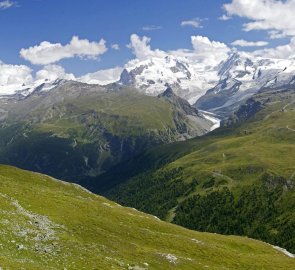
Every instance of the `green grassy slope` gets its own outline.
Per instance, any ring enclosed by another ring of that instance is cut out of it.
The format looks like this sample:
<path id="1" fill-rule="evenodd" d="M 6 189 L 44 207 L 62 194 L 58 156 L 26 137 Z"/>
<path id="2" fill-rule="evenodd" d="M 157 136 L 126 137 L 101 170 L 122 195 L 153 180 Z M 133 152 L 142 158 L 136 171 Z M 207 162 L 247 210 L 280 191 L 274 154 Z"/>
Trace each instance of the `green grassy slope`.
<path id="1" fill-rule="evenodd" d="M 166 164 L 151 166 L 146 170 L 139 170 L 138 174 L 130 178 L 126 177 L 123 183 L 105 192 L 110 198 L 129 206 L 133 206 L 143 211 L 151 213 L 169 221 L 197 230 L 231 234 L 246 235 L 281 245 L 295 252 L 295 149 L 295 94 L 293 90 L 273 95 L 267 92 L 256 95 L 255 99 L 264 100 L 262 109 L 247 121 L 217 131 L 204 137 L 182 143 L 184 150 L 181 158 L 174 154 L 174 144 L 165 147 L 165 153 L 155 157 L 158 164 L 162 156 L 169 157 Z M 177 148 L 182 144 L 176 144 Z"/>
<path id="2" fill-rule="evenodd" d="M 129 208 L 125 208 L 115 203 L 90 193 L 78 186 L 56 180 L 47 176 L 0 165 L 0 269 L 98 269 L 102 270 L 117 269 L 183 269 L 254 269 L 285 269 L 294 269 L 294 260 L 267 244 L 247 238 L 195 232 L 159 220 L 154 217 Z"/>

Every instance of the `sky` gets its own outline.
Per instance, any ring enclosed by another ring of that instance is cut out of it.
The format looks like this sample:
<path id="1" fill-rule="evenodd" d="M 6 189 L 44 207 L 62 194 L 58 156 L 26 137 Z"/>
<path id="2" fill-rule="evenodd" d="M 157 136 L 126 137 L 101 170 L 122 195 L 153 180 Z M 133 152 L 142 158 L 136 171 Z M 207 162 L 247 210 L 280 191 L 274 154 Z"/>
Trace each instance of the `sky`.
<path id="1" fill-rule="evenodd" d="M 220 54 L 227 54 L 234 50 L 245 51 L 257 56 L 283 58 L 294 58 L 295 40 L 295 22 L 293 18 L 295 13 L 295 0 L 158 0 L 0 0 L 0 72 L 0 84 L 11 83 L 16 80 L 27 81 L 53 73 L 63 73 L 70 74 L 68 78 L 77 77 L 102 70 L 112 71 L 117 67 L 123 67 L 130 59 L 150 57 L 158 51 L 176 53 L 188 51 L 205 56 L 217 55 L 216 59 L 220 60 Z"/>

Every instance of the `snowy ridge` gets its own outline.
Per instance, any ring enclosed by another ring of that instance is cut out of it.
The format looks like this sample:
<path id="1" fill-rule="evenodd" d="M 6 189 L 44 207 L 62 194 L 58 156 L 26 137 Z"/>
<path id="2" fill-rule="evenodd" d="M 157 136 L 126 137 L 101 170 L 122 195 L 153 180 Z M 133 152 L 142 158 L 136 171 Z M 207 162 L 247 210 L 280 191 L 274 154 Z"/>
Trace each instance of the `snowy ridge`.
<path id="1" fill-rule="evenodd" d="M 252 89 L 259 89 L 263 87 L 276 87 L 292 83 L 292 80 L 295 75 L 295 60 L 273 59 L 254 58 L 244 53 L 235 53 L 229 57 L 229 58 L 222 66 L 219 71 L 220 79 L 221 80 L 233 81 L 234 80 L 241 82 L 239 89 L 239 91 L 249 91 Z"/>
<path id="2" fill-rule="evenodd" d="M 250 54 L 234 52 L 227 59 L 218 64 L 213 64 L 209 65 L 205 62 L 196 61 L 184 56 L 176 56 L 168 54 L 155 56 L 142 60 L 137 59 L 129 61 L 124 67 L 118 82 L 120 84 L 134 87 L 146 94 L 155 96 L 161 94 L 169 85 L 173 90 L 177 95 L 193 104 L 201 98 L 202 104 L 196 103 L 197 107 L 206 111 L 212 108 L 218 108 L 227 107 L 249 97 L 262 88 L 267 87 L 273 88 L 288 85 L 295 85 L 295 60 L 276 59 L 256 57 Z M 0 85 L 0 98 L 14 95 L 23 96 L 27 96 L 38 88 L 38 91 L 49 91 L 63 81 L 52 77 L 52 79 L 42 79 L 36 80 L 27 85 L 24 84 Z M 99 82 L 92 78 L 81 77 L 73 80 L 94 84 Z M 121 72 L 121 68 L 116 68 L 111 72 Z M 106 79 L 105 83 L 111 83 L 117 81 L 111 81 Z M 209 99 L 210 106 L 208 106 L 207 95 Z M 107 79 L 109 74 L 105 74 Z M 222 95 L 222 100 L 218 99 Z"/>
<path id="3" fill-rule="evenodd" d="M 126 66 L 122 74 L 119 82 L 124 85 L 132 85 L 149 95 L 157 95 L 163 92 L 167 86 L 171 86 L 177 95 L 187 100 L 192 104 L 201 96 L 205 93 L 206 90 L 214 86 L 219 79 L 217 67 L 209 66 L 205 66 L 201 63 L 193 63 L 188 59 L 184 57 L 176 57 L 169 55 L 162 57 L 153 57 L 149 59 L 141 61 L 137 60 L 130 61 Z"/>
<path id="4" fill-rule="evenodd" d="M 62 84 L 62 83 L 66 81 L 61 79 L 52 80 L 52 81 L 46 79 L 44 80 L 37 80 L 31 84 L 27 85 L 18 85 L 0 86 L 0 98 L 14 97 L 15 96 L 25 97 L 36 91 L 41 92 L 47 92 L 56 87 Z"/>
<path id="5" fill-rule="evenodd" d="M 228 99 L 222 104 L 215 107 L 219 107 L 228 102 L 228 106 L 252 95 L 260 89 L 264 87 L 279 87 L 285 85 L 295 85 L 295 60 L 276 59 L 256 57 L 246 53 L 232 53 L 227 59 L 216 66 L 207 66 L 199 62 L 194 62 L 185 57 L 167 55 L 160 57 L 153 57 L 143 61 L 135 60 L 131 61 L 126 65 L 119 82 L 124 85 L 131 85 L 139 89 L 149 95 L 157 95 L 162 92 L 168 85 L 172 87 L 176 94 L 193 104 L 208 91 L 212 95 L 216 95 L 227 92 Z"/>

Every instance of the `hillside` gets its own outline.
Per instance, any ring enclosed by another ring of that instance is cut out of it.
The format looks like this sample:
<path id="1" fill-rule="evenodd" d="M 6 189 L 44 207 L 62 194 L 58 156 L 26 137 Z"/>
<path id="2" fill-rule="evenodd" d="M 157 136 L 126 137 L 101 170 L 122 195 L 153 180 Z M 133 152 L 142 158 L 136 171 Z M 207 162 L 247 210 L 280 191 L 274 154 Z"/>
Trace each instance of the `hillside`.
<path id="1" fill-rule="evenodd" d="M 140 93 L 134 89 L 117 85 L 101 86 L 84 84 L 71 81 L 61 81 L 55 87 L 48 90 L 43 87 L 37 88 L 29 95 L 24 98 L 17 97 L 13 98 L 0 99 L 0 162 L 47 174 L 68 180 L 75 179 L 81 183 L 104 172 L 116 164 L 135 156 L 146 149 L 158 145 L 202 135 L 210 130 L 212 123 L 187 103 L 191 111 L 185 110 L 178 104 L 174 104 L 164 96 L 158 97 L 150 97 Z"/>
<path id="2" fill-rule="evenodd" d="M 246 238 L 195 232 L 161 221 L 154 217 L 129 208 L 125 208 L 115 203 L 93 194 L 76 185 L 59 181 L 47 176 L 1 165 L 0 170 L 0 232 L 1 242 L 0 265 L 2 269 L 130 269 L 215 269 L 292 269 L 295 261 L 283 253 L 267 244 Z"/>
<path id="3" fill-rule="evenodd" d="M 295 94 L 293 89 L 278 90 L 263 90 L 246 102 L 228 121 L 223 123 L 224 127 L 203 137 L 159 148 L 140 156 L 135 160 L 126 164 L 101 177 L 102 189 L 106 196 L 125 205 L 132 206 L 146 212 L 151 213 L 169 221 L 197 230 L 229 234 L 245 235 L 283 246 L 295 253 L 295 218 L 294 214 L 295 202 L 294 192 L 295 158 L 295 138 L 294 134 L 295 126 Z M 117 185 L 112 187 L 108 186 L 108 181 L 116 177 Z M 135 168 L 135 174 L 128 173 L 128 168 Z M 138 160 L 145 165 L 138 164 Z"/>

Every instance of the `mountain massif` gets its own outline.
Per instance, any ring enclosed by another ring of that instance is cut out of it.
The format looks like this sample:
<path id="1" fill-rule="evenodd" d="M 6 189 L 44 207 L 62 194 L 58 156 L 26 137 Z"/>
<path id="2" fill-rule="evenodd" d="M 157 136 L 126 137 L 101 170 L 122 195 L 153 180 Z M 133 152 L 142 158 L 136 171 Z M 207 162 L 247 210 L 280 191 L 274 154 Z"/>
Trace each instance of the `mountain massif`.
<path id="1" fill-rule="evenodd" d="M 142 60 L 136 59 L 130 61 L 125 65 L 119 79 L 108 80 L 107 83 L 115 83 L 120 85 L 138 89 L 142 93 L 151 96 L 157 96 L 165 91 L 166 87 L 172 87 L 176 95 L 186 100 L 192 105 L 199 109 L 213 112 L 225 118 L 231 113 L 238 109 L 239 105 L 262 88 L 274 88 L 285 86 L 292 86 L 295 82 L 295 59 L 282 59 L 257 57 L 249 53 L 243 52 L 232 52 L 221 62 L 200 61 L 192 59 L 184 54 L 173 55 L 168 53 L 163 52 Z M 30 95 L 37 88 L 44 91 L 48 91 L 59 85 L 62 81 L 53 77 L 46 79 L 39 79 L 28 85 L 14 85 L 10 87 L 0 86 L 0 97 L 8 97 L 15 96 L 24 97 Z M 106 84 L 106 82 L 96 79 L 91 79 L 88 83 Z M 69 77 L 73 80 L 87 82 L 87 80 L 79 78 Z"/>
<path id="2" fill-rule="evenodd" d="M 177 95 L 187 100 L 198 108 L 203 110 L 215 112 L 223 117 L 236 110 L 242 102 L 258 91 L 263 88 L 273 88 L 294 85 L 295 81 L 295 61 L 279 59 L 255 57 L 250 54 L 234 52 L 228 56 L 228 58 L 220 63 L 214 65 L 197 61 L 192 61 L 185 57 L 168 55 L 155 57 L 142 61 L 131 61 L 126 67 L 122 74 L 119 82 L 124 85 L 132 85 L 148 95 L 159 95 L 167 85 L 172 86 Z"/>
<path id="3" fill-rule="evenodd" d="M 31 93 L 23 98 L 18 95 L 0 99 L 0 162 L 17 166 L 31 170 L 46 173 L 64 179 L 78 179 L 80 184 L 96 176 L 118 163 L 131 158 L 148 148 L 161 144 L 190 138 L 202 135 L 211 130 L 214 123 L 208 119 L 205 115 L 194 108 L 186 101 L 178 97 L 169 89 L 158 97 L 147 96 L 134 89 L 115 84 L 104 87 L 95 85 L 89 85 L 71 81 L 59 81 L 56 86 L 49 90 L 43 86 L 37 88 Z"/>

